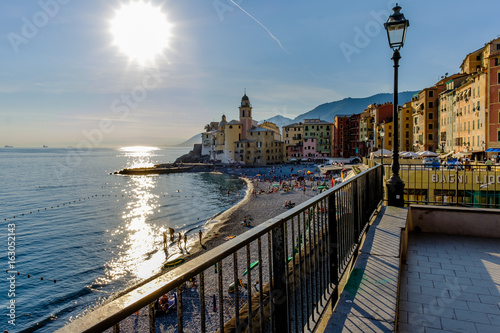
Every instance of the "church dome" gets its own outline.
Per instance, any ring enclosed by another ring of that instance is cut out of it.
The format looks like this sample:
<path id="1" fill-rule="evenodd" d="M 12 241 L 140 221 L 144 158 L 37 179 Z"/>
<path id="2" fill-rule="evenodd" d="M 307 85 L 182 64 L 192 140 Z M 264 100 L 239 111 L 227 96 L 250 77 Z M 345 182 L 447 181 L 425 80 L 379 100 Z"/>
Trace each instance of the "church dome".
<path id="1" fill-rule="evenodd" d="M 242 98 L 242 101 L 249 101 L 249 99 L 247 95 L 246 96 L 246 92 Z"/>

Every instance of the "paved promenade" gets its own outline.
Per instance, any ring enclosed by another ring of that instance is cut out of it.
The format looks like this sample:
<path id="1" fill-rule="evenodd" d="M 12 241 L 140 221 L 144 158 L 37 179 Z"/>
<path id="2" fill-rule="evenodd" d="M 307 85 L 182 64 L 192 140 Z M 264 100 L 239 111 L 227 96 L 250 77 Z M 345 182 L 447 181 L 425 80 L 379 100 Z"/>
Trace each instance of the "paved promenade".
<path id="1" fill-rule="evenodd" d="M 500 239 L 429 234 L 414 234 L 409 238 L 408 257 L 407 263 L 403 268 L 401 283 L 399 317 L 399 332 L 423 332 L 427 333 L 438 332 L 500 332 Z"/>

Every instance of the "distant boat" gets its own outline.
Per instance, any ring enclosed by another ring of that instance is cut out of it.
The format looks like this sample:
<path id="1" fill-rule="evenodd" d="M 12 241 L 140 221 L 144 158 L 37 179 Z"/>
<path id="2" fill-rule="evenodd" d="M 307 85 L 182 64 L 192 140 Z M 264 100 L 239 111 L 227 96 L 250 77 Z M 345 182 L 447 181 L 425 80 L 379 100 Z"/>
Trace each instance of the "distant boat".
<path id="1" fill-rule="evenodd" d="M 4 148 L 13 148 L 13 146 L 7 145 L 5 145 Z"/>
<path id="2" fill-rule="evenodd" d="M 47 145 L 43 145 L 43 148 L 48 148 L 48 146 Z"/>

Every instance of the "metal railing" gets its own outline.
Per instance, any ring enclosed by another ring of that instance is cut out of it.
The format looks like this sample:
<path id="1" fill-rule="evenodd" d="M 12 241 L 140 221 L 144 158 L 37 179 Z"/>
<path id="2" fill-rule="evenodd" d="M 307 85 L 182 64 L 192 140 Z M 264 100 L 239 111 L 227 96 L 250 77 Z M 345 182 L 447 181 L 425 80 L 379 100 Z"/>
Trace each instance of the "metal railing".
<path id="1" fill-rule="evenodd" d="M 267 221 L 207 252 L 115 299 L 63 327 L 59 332 L 100 332 L 112 327 L 114 332 L 120 331 L 120 325 L 125 332 L 130 327 L 141 327 L 140 331 L 207 332 L 240 332 L 244 330 L 266 332 L 308 332 L 314 330 L 324 310 L 330 302 L 334 305 L 338 298 L 338 281 L 346 274 L 349 263 L 356 256 L 360 241 L 366 231 L 369 222 L 383 198 L 382 168 L 379 164 L 355 177 L 328 190 L 274 218 Z M 170 295 L 169 308 L 158 307 L 158 300 L 164 295 Z"/>
<path id="2" fill-rule="evenodd" d="M 418 204 L 446 205 L 485 208 L 500 208 L 500 166 L 488 166 L 483 163 L 478 163 L 472 162 L 471 164 L 461 165 L 453 165 L 427 166 L 416 164 L 407 165 L 403 164 L 400 167 L 400 177 L 405 183 L 404 195 L 405 201 L 405 205 Z M 391 173 L 390 165 L 385 165 L 385 178 L 390 177 Z"/>

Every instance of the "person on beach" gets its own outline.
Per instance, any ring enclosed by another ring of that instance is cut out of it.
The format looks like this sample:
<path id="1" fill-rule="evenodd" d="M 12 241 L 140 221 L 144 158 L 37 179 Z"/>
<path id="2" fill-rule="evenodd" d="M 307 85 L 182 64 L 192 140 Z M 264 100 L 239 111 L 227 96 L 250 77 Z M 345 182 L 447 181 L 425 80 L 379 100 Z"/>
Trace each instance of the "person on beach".
<path id="1" fill-rule="evenodd" d="M 169 228 L 171 242 L 175 241 L 174 240 L 174 236 L 175 232 L 173 228 Z"/>
<path id="2" fill-rule="evenodd" d="M 178 237 L 178 246 L 179 248 L 183 247 L 181 245 L 182 240 L 182 236 L 181 232 L 179 232 Z"/>
<path id="3" fill-rule="evenodd" d="M 203 233 L 200 229 L 199 234 L 199 241 L 201 245 L 202 243 L 202 239 Z"/>
<path id="4" fill-rule="evenodd" d="M 184 234 L 184 238 L 185 248 L 187 248 L 187 234 L 188 233 Z"/>
<path id="5" fill-rule="evenodd" d="M 164 294 L 160 299 L 159 304 L 161 307 L 162 311 L 164 311 L 165 312 L 168 308 L 168 303 L 169 299 L 167 294 Z"/>

